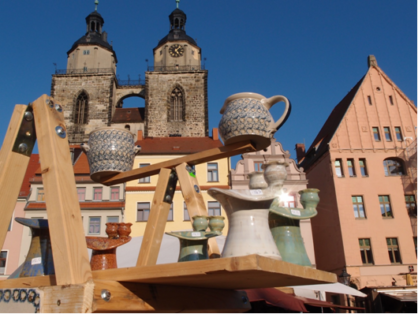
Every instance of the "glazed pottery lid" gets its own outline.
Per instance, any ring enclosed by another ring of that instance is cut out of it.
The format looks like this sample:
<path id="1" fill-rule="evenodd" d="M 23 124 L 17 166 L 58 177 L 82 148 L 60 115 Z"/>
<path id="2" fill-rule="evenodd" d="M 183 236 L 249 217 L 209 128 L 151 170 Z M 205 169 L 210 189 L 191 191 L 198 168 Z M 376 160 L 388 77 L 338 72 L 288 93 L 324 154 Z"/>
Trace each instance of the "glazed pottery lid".
<path id="1" fill-rule="evenodd" d="M 176 232 L 166 232 L 167 235 L 170 235 L 176 237 L 180 239 L 191 240 L 203 240 L 218 236 L 221 234 L 218 232 L 212 232 L 192 231 L 178 231 Z"/>
<path id="2" fill-rule="evenodd" d="M 279 202 L 277 198 L 276 198 L 271 205 L 269 211 L 272 213 L 288 218 L 300 220 L 304 219 L 308 219 L 316 216 L 318 212 L 314 209 L 310 209 L 292 208 L 279 206 Z"/>
<path id="3" fill-rule="evenodd" d="M 227 190 L 216 188 L 211 188 L 207 191 L 209 195 L 216 199 L 216 196 L 220 194 L 226 196 L 246 201 L 257 202 L 263 202 L 273 200 L 275 197 L 274 193 L 273 193 L 268 189 L 260 190 L 262 189 L 239 190 Z"/>
<path id="4" fill-rule="evenodd" d="M 33 218 L 24 218 L 16 217 L 15 220 L 16 221 L 21 224 L 28 227 L 38 229 L 48 229 L 48 221 L 47 219 Z"/>

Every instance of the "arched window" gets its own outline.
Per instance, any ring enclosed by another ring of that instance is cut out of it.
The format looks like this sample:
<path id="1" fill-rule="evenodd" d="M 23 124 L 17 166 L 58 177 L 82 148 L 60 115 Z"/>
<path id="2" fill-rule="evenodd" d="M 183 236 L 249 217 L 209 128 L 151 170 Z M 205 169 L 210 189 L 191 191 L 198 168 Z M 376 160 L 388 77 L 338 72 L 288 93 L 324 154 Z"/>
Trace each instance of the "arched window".
<path id="1" fill-rule="evenodd" d="M 180 88 L 176 87 L 171 93 L 170 100 L 170 121 L 183 121 L 184 100 L 184 96 L 183 93 Z"/>
<path id="2" fill-rule="evenodd" d="M 383 164 L 384 166 L 385 175 L 388 176 L 393 176 L 402 175 L 404 174 L 404 170 L 402 164 L 403 163 L 399 160 L 394 158 L 391 158 L 384 160 Z"/>
<path id="3" fill-rule="evenodd" d="M 82 92 L 78 97 L 76 101 L 75 111 L 74 116 L 74 123 L 77 124 L 87 124 L 88 112 L 88 97 L 86 93 Z"/>

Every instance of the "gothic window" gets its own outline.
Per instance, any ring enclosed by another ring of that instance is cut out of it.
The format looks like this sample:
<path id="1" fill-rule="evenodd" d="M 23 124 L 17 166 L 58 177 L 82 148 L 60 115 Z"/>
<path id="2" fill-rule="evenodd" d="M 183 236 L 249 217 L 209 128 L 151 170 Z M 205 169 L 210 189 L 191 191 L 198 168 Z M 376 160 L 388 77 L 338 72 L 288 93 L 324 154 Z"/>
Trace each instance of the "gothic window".
<path id="1" fill-rule="evenodd" d="M 76 101 L 75 111 L 74 118 L 74 123 L 77 124 L 87 124 L 88 108 L 88 98 L 85 92 L 82 92 L 78 97 Z"/>
<path id="2" fill-rule="evenodd" d="M 170 98 L 170 121 L 183 121 L 184 100 L 184 95 L 180 88 L 176 87 L 172 92 Z"/>

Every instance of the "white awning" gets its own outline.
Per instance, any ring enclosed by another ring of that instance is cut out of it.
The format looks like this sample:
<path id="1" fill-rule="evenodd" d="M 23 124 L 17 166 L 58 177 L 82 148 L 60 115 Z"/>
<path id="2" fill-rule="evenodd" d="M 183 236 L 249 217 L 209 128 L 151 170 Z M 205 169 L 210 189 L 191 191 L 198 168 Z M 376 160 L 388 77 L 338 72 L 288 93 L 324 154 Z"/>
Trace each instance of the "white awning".
<path id="1" fill-rule="evenodd" d="M 293 286 L 289 286 L 287 287 L 293 288 L 296 295 L 305 296 L 304 294 L 309 294 L 309 291 L 317 291 L 330 292 L 339 294 L 343 294 L 356 296 L 361 297 L 366 297 L 367 295 L 357 290 L 340 283 L 332 283 L 330 284 L 307 285 Z"/>

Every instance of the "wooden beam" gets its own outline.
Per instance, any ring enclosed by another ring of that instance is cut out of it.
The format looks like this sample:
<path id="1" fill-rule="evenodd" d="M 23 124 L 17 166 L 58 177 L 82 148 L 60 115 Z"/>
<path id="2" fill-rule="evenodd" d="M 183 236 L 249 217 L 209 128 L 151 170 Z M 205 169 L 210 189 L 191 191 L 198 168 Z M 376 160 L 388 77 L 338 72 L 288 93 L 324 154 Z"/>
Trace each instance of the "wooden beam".
<path id="1" fill-rule="evenodd" d="M 89 280 L 87 283 L 79 285 L 75 285 L 53 286 L 40 288 L 40 313 L 91 313 L 92 311 L 94 287 L 95 286 L 93 280 Z"/>
<path id="2" fill-rule="evenodd" d="M 161 168 L 168 168 L 170 169 L 175 167 L 182 163 L 187 163 L 191 165 L 199 164 L 244 153 L 257 151 L 256 150 L 249 140 L 247 141 L 211 149 L 205 151 L 166 161 L 150 165 L 146 167 L 131 170 L 109 177 L 101 179 L 100 183 L 108 186 L 142 178 L 158 174 Z"/>
<path id="3" fill-rule="evenodd" d="M 232 290 L 182 287 L 178 286 L 156 285 L 111 281 L 95 281 L 93 308 L 93 312 L 169 312 L 173 313 L 178 312 L 210 312 L 214 313 L 219 312 L 223 313 L 228 312 L 246 312 L 252 308 L 245 292 Z M 107 291 L 110 296 L 109 300 L 102 299 L 102 290 Z"/>
<path id="4" fill-rule="evenodd" d="M 182 163 L 175 168 L 180 183 L 181 189 L 183 196 L 192 223 L 192 217 L 198 215 L 208 216 L 207 208 L 202 195 L 196 176 L 188 171 L 186 167 L 190 167 L 186 163 Z M 212 258 L 220 257 L 220 251 L 215 238 L 210 238 L 208 241 L 208 255 Z"/>
<path id="5" fill-rule="evenodd" d="M 26 110 L 27 106 L 23 105 L 16 105 L 11 118 L 3 143 L 0 153 L 0 213 L 1 217 L 0 222 L 0 248 L 2 248 L 6 237 L 8 228 L 13 215 L 13 213 L 22 183 L 26 172 L 30 157 L 20 153 L 12 151 L 19 132 L 20 126 Z"/>
<path id="6" fill-rule="evenodd" d="M 148 219 L 145 230 L 138 258 L 137 262 L 137 266 L 147 266 L 156 265 L 157 260 L 170 208 L 176 187 L 177 179 L 175 174 L 169 169 L 161 168 L 160 173 Z M 166 200 L 167 196 L 171 199 Z"/>
<path id="7" fill-rule="evenodd" d="M 44 94 L 33 103 L 35 121 L 43 183 L 45 192 L 45 200 L 47 211 L 51 241 L 57 285 L 82 284 L 88 281 L 92 277 L 79 203 L 70 153 L 70 149 L 66 132 L 63 113 L 56 109 L 52 99 Z"/>
<path id="8" fill-rule="evenodd" d="M 31 288 L 48 286 L 52 286 L 56 285 L 56 282 L 55 275 L 47 275 L 45 276 L 24 277 L 20 278 L 12 279 L 0 280 L 0 289 L 15 288 Z"/>

